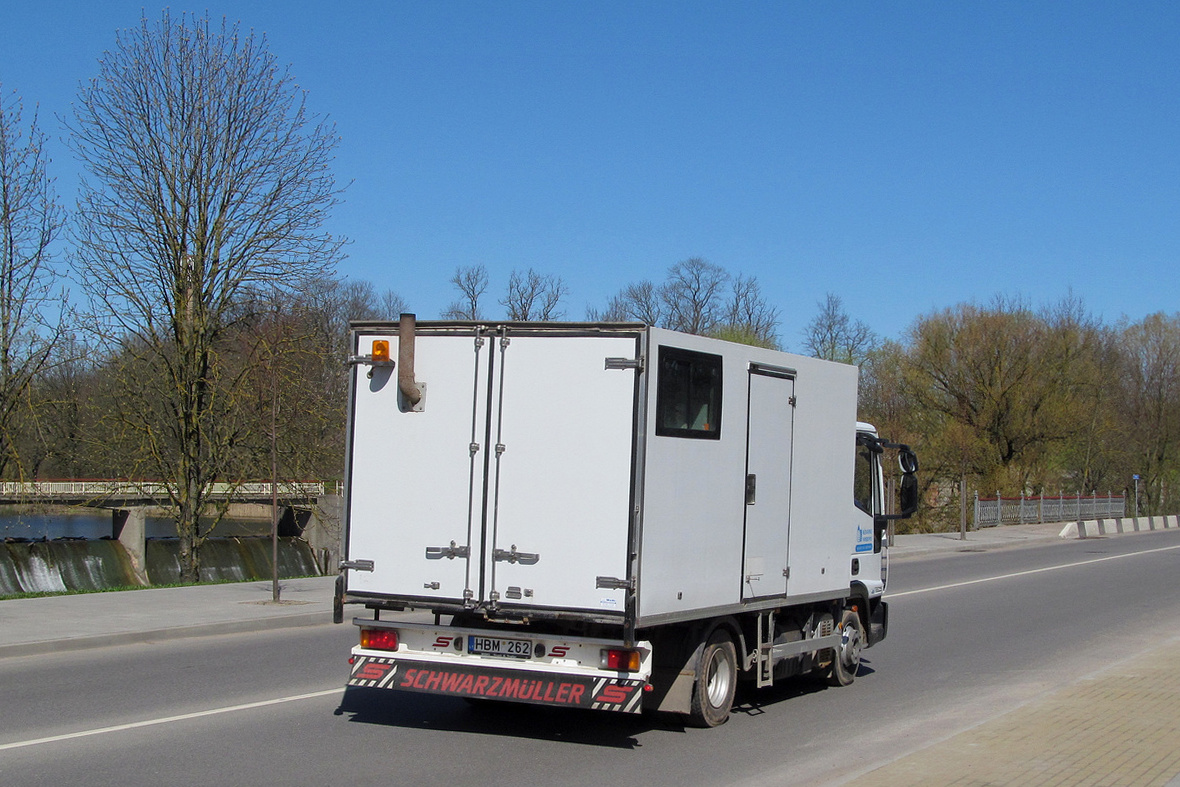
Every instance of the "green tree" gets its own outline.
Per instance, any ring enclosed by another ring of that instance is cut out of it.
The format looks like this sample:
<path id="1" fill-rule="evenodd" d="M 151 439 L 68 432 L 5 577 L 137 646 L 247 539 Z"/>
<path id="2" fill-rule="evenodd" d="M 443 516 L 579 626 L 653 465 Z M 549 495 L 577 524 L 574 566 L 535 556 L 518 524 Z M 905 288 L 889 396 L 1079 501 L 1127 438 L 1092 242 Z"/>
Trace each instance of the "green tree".
<path id="1" fill-rule="evenodd" d="M 1119 407 L 1124 416 L 1122 438 L 1127 450 L 1125 478 L 1132 472 L 1141 475 L 1142 509 L 1147 513 L 1164 513 L 1166 489 L 1178 492 L 1180 480 L 1180 314 L 1167 315 L 1156 312 L 1140 322 L 1124 326 L 1119 333 L 1118 342 L 1122 362 L 1115 382 L 1121 393 Z"/>
<path id="2" fill-rule="evenodd" d="M 920 319 L 912 329 L 904 366 L 906 394 L 924 444 L 924 465 L 936 478 L 953 479 L 964 473 L 974 476 L 984 490 L 1032 491 L 1058 480 L 1061 451 L 1084 430 L 1086 408 L 1092 406 L 1095 387 L 1092 375 L 1101 343 L 1098 328 L 1072 301 L 1038 315 L 1022 302 L 998 300 L 989 307 L 962 305 Z"/>

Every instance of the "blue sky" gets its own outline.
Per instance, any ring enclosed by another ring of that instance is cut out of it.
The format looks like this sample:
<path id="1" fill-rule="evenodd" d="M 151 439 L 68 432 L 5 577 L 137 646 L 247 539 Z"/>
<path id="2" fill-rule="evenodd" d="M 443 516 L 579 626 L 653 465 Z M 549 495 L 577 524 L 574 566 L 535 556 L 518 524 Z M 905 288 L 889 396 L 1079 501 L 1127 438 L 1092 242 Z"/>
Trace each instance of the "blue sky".
<path id="1" fill-rule="evenodd" d="M 961 302 L 1019 295 L 1040 306 L 1073 293 L 1106 322 L 1177 310 L 1180 289 L 1180 4 L 1123 2 L 452 2 L 207 2 L 191 7 L 266 33 L 271 50 L 308 92 L 309 107 L 333 120 L 342 139 L 335 173 L 348 188 L 330 229 L 352 239 L 341 274 L 399 292 L 422 319 L 437 316 L 455 296 L 448 279 L 459 265 L 485 264 L 498 298 L 514 268 L 559 274 L 569 285 L 568 316 L 578 320 L 628 282 L 662 278 L 669 265 L 695 255 L 759 279 L 767 298 L 782 310 L 781 338 L 788 349 L 800 349 L 801 332 L 828 291 L 841 296 L 848 312 L 887 338 L 899 338 L 917 317 Z M 116 32 L 160 11 L 141 2 L 3 1 L 0 83 L 40 109 L 42 123 L 56 138 L 80 81 L 91 78 Z M 78 170 L 59 141 L 52 165 L 64 203 L 71 204 Z"/>

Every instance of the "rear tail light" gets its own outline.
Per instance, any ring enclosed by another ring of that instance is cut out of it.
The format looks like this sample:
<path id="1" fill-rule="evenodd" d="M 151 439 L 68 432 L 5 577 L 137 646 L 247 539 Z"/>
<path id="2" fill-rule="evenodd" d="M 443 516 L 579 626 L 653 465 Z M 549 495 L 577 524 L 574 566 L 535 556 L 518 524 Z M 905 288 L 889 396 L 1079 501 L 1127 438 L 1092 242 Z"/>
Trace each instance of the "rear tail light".
<path id="1" fill-rule="evenodd" d="M 638 651 L 621 649 L 602 650 L 601 666 L 606 669 L 627 672 L 638 672 L 640 667 L 640 655 Z"/>
<path id="2" fill-rule="evenodd" d="M 398 648 L 399 640 L 397 631 L 393 629 L 360 628 L 360 647 L 367 649 L 394 651 Z"/>

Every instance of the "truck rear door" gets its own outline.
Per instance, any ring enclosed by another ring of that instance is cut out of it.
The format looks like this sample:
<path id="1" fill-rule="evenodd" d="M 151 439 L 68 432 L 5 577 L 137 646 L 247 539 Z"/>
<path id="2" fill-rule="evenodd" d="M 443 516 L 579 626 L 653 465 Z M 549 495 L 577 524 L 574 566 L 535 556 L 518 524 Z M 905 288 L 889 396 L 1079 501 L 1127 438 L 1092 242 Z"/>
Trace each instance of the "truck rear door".
<path id="1" fill-rule="evenodd" d="M 606 368 L 607 357 L 636 358 L 639 334 L 580 334 L 516 325 L 483 330 L 433 327 L 423 322 L 416 337 L 416 379 L 426 387 L 419 413 L 399 405 L 395 373 L 382 385 L 373 382 L 384 373 L 378 368 L 371 379 L 362 364 L 355 376 L 351 440 L 348 528 L 348 559 L 374 561 L 373 572 L 350 571 L 349 593 L 398 596 L 458 603 L 623 612 L 624 591 L 597 588 L 597 576 L 626 577 L 628 566 L 635 436 L 636 371 Z M 362 354 L 375 334 L 358 337 L 357 352 Z M 385 332 L 396 358 L 397 334 Z"/>

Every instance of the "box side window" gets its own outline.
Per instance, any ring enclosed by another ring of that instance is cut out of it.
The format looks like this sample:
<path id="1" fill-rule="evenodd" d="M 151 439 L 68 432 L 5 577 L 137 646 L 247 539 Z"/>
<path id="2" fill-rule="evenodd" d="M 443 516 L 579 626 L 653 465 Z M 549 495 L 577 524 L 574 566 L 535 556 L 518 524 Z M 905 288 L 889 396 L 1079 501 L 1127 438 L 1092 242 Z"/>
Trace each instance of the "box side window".
<path id="1" fill-rule="evenodd" d="M 715 355 L 662 346 L 659 349 L 659 373 L 657 393 L 655 431 L 657 435 L 701 439 L 719 439 L 721 426 L 722 357 Z"/>

